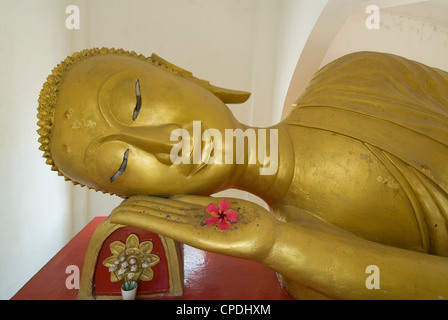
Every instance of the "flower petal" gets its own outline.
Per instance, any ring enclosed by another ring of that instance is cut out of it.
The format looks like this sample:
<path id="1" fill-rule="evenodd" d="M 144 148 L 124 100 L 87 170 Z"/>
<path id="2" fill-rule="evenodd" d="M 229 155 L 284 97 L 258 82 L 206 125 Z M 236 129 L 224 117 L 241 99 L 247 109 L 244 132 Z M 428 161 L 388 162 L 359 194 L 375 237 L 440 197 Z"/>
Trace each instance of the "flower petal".
<path id="1" fill-rule="evenodd" d="M 206 210 L 208 213 L 215 217 L 219 216 L 219 213 L 218 208 L 215 203 L 211 203 L 207 206 Z"/>
<path id="2" fill-rule="evenodd" d="M 153 242 L 151 241 L 142 241 L 139 246 L 139 250 L 143 252 L 145 254 L 149 254 L 153 249 Z"/>
<path id="3" fill-rule="evenodd" d="M 136 234 L 132 234 L 130 235 L 129 235 L 126 241 L 126 246 L 128 249 L 133 248 L 138 248 L 139 243 L 139 239 L 137 235 Z"/>
<path id="4" fill-rule="evenodd" d="M 154 274 L 153 270 L 149 267 L 144 270 L 143 269 L 142 275 L 140 279 L 140 280 L 145 281 L 149 281 L 153 279 L 154 275 Z"/>
<path id="5" fill-rule="evenodd" d="M 115 256 L 111 256 L 107 258 L 102 262 L 105 267 L 108 267 L 115 266 L 116 257 Z"/>
<path id="6" fill-rule="evenodd" d="M 119 241 L 113 241 L 110 245 L 110 249 L 113 255 L 117 257 L 117 258 L 122 254 L 125 249 L 125 245 L 123 242 Z"/>
<path id="7" fill-rule="evenodd" d="M 220 218 L 216 217 L 209 217 L 211 218 L 207 218 L 205 221 L 206 224 L 208 225 L 212 225 L 220 221 Z"/>
<path id="8" fill-rule="evenodd" d="M 231 203 L 223 199 L 219 202 L 219 209 L 221 213 L 224 213 L 231 205 Z"/>
<path id="9" fill-rule="evenodd" d="M 238 219 L 238 213 L 234 210 L 230 209 L 226 211 L 225 214 L 226 219 L 232 222 L 236 222 Z"/>
<path id="10" fill-rule="evenodd" d="M 147 256 L 150 257 L 151 261 L 150 263 L 149 261 L 149 266 L 151 267 L 157 265 L 160 261 L 160 260 L 159 256 L 158 256 L 154 254 L 151 254 Z"/>
<path id="11" fill-rule="evenodd" d="M 218 228 L 222 230 L 226 230 L 230 228 L 231 224 L 224 218 L 225 219 L 221 219 L 221 220 L 218 224 Z"/>

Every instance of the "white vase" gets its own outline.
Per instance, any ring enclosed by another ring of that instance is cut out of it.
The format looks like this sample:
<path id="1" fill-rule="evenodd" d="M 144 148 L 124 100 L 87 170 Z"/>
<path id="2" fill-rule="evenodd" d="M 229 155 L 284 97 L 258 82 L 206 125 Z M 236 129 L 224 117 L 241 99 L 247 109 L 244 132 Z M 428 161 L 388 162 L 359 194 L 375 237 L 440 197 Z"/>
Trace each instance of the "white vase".
<path id="1" fill-rule="evenodd" d="M 138 285 L 136 282 L 132 281 L 128 282 L 127 282 L 121 287 L 121 291 L 123 300 L 135 300 Z"/>

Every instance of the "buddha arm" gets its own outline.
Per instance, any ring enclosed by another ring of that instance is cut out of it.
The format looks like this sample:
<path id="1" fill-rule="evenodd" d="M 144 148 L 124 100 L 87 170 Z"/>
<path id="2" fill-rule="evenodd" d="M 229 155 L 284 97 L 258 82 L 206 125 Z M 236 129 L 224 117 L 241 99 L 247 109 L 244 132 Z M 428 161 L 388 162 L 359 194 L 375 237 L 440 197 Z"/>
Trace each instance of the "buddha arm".
<path id="1" fill-rule="evenodd" d="M 303 287 L 308 288 L 330 298 L 363 299 L 448 299 L 448 258 L 425 254 L 384 245 L 369 241 L 341 232 L 330 232 L 302 226 L 278 222 L 276 230 L 276 240 L 269 252 L 262 262 L 282 275 L 290 283 L 296 283 Z M 366 268 L 371 265 L 379 266 L 379 289 L 367 289 L 366 280 L 372 273 L 366 273 Z"/>
<path id="2" fill-rule="evenodd" d="M 239 199 L 228 199 L 239 212 L 239 219 L 230 230 L 221 230 L 203 223 L 210 216 L 204 208 L 211 202 L 215 202 L 216 198 L 193 196 L 179 196 L 169 199 L 147 196 L 133 196 L 118 206 L 111 214 L 111 223 L 133 226 L 158 233 L 203 250 L 258 261 L 281 274 L 287 286 L 287 290 L 296 298 L 301 298 L 304 291 L 310 298 L 359 299 L 448 299 L 448 258 L 444 258 L 388 246 L 365 240 L 331 226 L 291 206 L 281 208 L 284 213 L 296 212 L 297 222 L 282 222 L 276 219 L 265 209 L 251 202 Z M 368 289 L 365 282 L 371 274 L 366 273 L 367 266 L 376 265 L 379 269 L 379 281 L 380 289 Z"/>

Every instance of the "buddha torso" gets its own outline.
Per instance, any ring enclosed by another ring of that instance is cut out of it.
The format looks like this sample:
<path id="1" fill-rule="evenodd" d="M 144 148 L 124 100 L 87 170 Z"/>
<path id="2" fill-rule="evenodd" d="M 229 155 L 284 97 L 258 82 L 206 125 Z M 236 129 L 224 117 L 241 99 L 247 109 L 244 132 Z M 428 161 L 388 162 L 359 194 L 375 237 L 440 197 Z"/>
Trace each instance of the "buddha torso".
<path id="1" fill-rule="evenodd" d="M 294 176 L 289 191 L 275 211 L 282 212 L 280 218 L 293 221 L 298 212 L 279 207 L 292 206 L 312 215 L 329 224 L 369 240 L 402 248 L 444 256 L 448 256 L 448 168 L 446 164 L 448 157 L 448 73 L 393 55 L 370 52 L 360 52 L 340 58 L 319 71 L 296 102 L 296 107 L 283 122 L 287 125 L 293 142 L 296 162 Z"/>
<path id="2" fill-rule="evenodd" d="M 364 143 L 348 137 L 322 130 L 299 127 L 291 127 L 290 132 L 295 144 L 296 164 L 294 175 L 288 192 L 278 206 L 280 218 L 292 223 L 298 218 L 297 214 L 309 214 L 331 225 L 366 239 L 403 248 L 419 251 L 424 251 L 421 232 L 412 204 L 400 183 L 388 169 Z M 301 211 L 287 210 L 287 206 L 298 208 Z"/>

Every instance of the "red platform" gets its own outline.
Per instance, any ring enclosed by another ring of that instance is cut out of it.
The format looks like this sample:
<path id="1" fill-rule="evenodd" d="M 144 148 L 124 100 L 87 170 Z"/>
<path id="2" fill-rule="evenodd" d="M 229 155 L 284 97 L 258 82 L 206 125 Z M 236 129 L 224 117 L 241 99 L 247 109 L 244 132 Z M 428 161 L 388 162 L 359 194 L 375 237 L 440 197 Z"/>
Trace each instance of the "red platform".
<path id="1" fill-rule="evenodd" d="M 195 300 L 292 300 L 288 293 L 283 289 L 275 273 L 271 270 L 258 263 L 241 259 L 224 256 L 199 250 L 185 245 L 184 250 L 184 293 L 182 297 L 170 297 L 164 299 Z M 93 220 L 44 266 L 35 276 L 30 279 L 26 285 L 13 296 L 11 300 L 72 300 L 77 299 L 78 289 L 68 289 L 66 285 L 67 278 L 71 275 L 72 271 L 65 272 L 68 266 L 77 266 L 81 272 L 85 254 L 91 237 L 99 224 L 106 218 L 98 217 Z"/>

